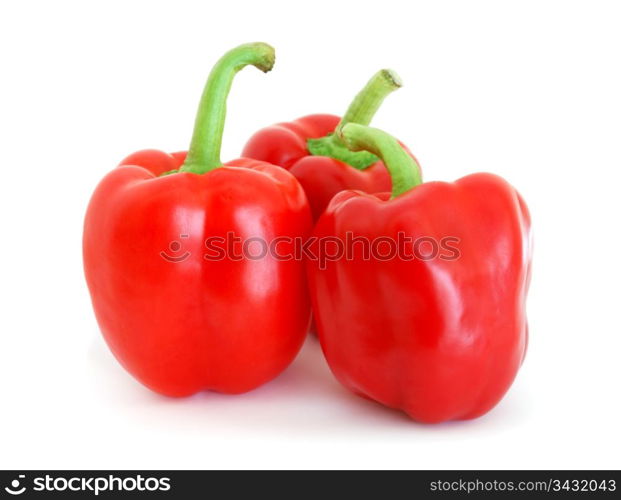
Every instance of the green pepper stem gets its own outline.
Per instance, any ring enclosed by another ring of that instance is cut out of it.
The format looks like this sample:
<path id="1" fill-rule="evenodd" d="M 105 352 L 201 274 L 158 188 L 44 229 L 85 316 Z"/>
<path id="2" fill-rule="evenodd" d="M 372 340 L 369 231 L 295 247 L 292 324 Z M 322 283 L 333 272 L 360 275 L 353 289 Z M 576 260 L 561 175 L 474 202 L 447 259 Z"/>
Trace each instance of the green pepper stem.
<path id="1" fill-rule="evenodd" d="M 355 152 L 348 150 L 339 135 L 342 128 L 349 123 L 357 123 L 363 125 L 368 125 L 387 95 L 402 86 L 400 78 L 394 70 L 384 69 L 376 73 L 356 96 L 337 126 L 335 132 L 323 137 L 307 140 L 307 148 L 310 154 L 316 156 L 326 156 L 343 162 L 355 168 L 362 170 L 377 162 L 378 158 L 374 155 L 365 151 Z"/>
<path id="2" fill-rule="evenodd" d="M 361 91 L 357 94 L 339 123 L 335 131 L 338 136 L 340 130 L 348 123 L 355 123 L 363 125 L 369 125 L 372 119 L 380 107 L 386 96 L 402 86 L 402 82 L 399 76 L 394 70 L 387 69 L 383 69 L 374 74 L 373 76 Z"/>
<path id="3" fill-rule="evenodd" d="M 368 151 L 380 157 L 388 169 L 392 182 L 392 199 L 406 192 L 422 183 L 420 167 L 414 158 L 408 154 L 395 138 L 381 130 L 353 123 L 348 123 L 339 132 L 340 137 L 348 148 L 354 151 Z"/>
<path id="4" fill-rule="evenodd" d="M 205 85 L 196 117 L 193 135 L 186 159 L 179 171 L 202 174 L 221 166 L 220 155 L 223 131 L 226 115 L 226 101 L 235 75 L 247 65 L 252 65 L 264 72 L 270 71 L 274 65 L 275 59 L 274 49 L 270 45 L 258 42 L 241 45 L 227 52 L 214 66 Z"/>

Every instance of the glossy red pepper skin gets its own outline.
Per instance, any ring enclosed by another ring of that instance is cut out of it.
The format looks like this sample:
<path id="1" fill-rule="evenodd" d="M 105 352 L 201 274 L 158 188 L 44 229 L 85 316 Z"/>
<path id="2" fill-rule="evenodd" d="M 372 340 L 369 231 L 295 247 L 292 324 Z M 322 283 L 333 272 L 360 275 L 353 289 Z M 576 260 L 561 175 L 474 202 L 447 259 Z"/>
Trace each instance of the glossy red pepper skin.
<path id="1" fill-rule="evenodd" d="M 308 262 L 309 281 L 315 319 L 322 348 L 332 371 L 339 381 L 354 392 L 390 407 L 402 410 L 415 420 L 428 423 L 474 418 L 484 414 L 497 404 L 509 388 L 523 360 L 527 343 L 525 300 L 530 276 L 531 246 L 529 213 L 521 197 L 506 181 L 492 174 L 472 174 L 453 183 L 433 182 L 421 184 L 393 199 L 351 191 L 343 192 L 336 196 L 315 226 L 314 237 L 336 237 L 345 242 L 347 233 L 372 240 L 380 236 L 398 240 L 400 231 L 415 241 L 422 236 L 440 242 L 447 237 L 457 238 L 458 259 L 452 251 L 430 260 L 416 259 L 364 260 L 359 249 L 352 259 L 329 260 L 323 270 L 315 259 Z"/>
<path id="2" fill-rule="evenodd" d="M 240 393 L 250 390 L 275 377 L 294 359 L 302 344 L 308 327 L 310 309 L 302 261 L 210 259 L 204 258 L 206 237 L 225 237 L 230 230 L 242 238 L 259 237 L 269 241 L 278 236 L 307 237 L 311 229 L 310 211 L 302 189 L 294 177 L 279 167 L 252 160 L 236 160 L 202 175 L 184 172 L 158 177 L 162 173 L 180 167 L 186 153 L 167 154 L 159 151 L 149 150 L 131 155 L 101 181 L 90 202 L 84 225 L 84 259 L 85 271 L 97 319 L 105 339 L 114 354 L 124 367 L 146 386 L 159 393 L 170 396 L 185 396 L 207 389 L 227 393 Z"/>
<path id="3" fill-rule="evenodd" d="M 315 221 L 321 215 L 334 195 L 346 189 L 355 189 L 370 193 L 390 191 L 391 181 L 386 169 L 381 160 L 362 170 L 358 169 L 338 160 L 323 156 L 314 156 L 308 151 L 307 144 L 308 139 L 320 138 L 332 134 L 341 120 L 338 116 L 327 114 L 315 114 L 306 116 L 292 122 L 281 123 L 262 129 L 252 136 L 243 149 L 242 156 L 272 163 L 288 170 L 296 177 L 305 190 Z"/>
<path id="4" fill-rule="evenodd" d="M 278 166 L 246 158 L 223 164 L 219 156 L 226 113 L 226 99 L 236 74 L 248 64 L 268 73 L 275 62 L 274 48 L 262 42 L 244 44 L 229 51 L 215 64 L 208 78 L 199 104 L 192 140 L 187 154 L 146 150 L 130 155 L 101 181 L 92 197 L 85 217 L 83 247 L 85 274 L 99 326 L 111 350 L 124 367 L 148 388 L 167 396 L 187 396 L 206 389 L 232 394 L 248 391 L 274 378 L 294 359 L 306 335 L 310 313 L 303 261 L 278 259 L 268 252 L 261 258 L 249 242 L 258 240 L 266 245 L 279 238 L 279 252 L 292 252 L 296 239 L 307 239 L 312 227 L 311 213 L 303 189 L 292 175 Z"/>

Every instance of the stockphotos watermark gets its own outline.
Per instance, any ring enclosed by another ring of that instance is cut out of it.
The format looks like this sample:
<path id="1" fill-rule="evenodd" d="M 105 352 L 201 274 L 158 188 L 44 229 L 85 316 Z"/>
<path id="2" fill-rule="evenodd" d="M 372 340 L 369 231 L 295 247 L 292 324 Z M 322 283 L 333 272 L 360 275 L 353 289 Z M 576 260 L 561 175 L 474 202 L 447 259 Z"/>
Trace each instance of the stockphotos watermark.
<path id="1" fill-rule="evenodd" d="M 243 238 L 231 231 L 225 236 L 213 236 L 205 239 L 201 258 L 212 261 L 256 261 L 268 258 L 279 261 L 302 260 L 318 261 L 320 269 L 326 269 L 328 262 L 343 260 L 392 261 L 396 259 L 407 261 L 417 260 L 426 261 L 437 259 L 452 261 L 460 258 L 459 238 L 454 236 L 446 236 L 440 239 L 428 236 L 412 237 L 401 231 L 397 233 L 397 237 L 380 236 L 373 238 L 357 235 L 351 232 L 346 232 L 344 238 L 333 236 L 302 238 L 298 237 L 279 236 L 269 240 L 259 237 Z M 169 263 L 182 263 L 193 255 L 183 244 L 191 237 L 187 234 L 180 234 L 179 238 L 170 242 L 167 249 L 161 251 L 160 256 Z"/>
<path id="2" fill-rule="evenodd" d="M 146 477 L 139 475 L 119 477 L 112 474 L 104 476 L 95 476 L 91 477 L 75 476 L 70 477 L 45 475 L 27 478 L 25 474 L 20 474 L 4 488 L 5 492 L 13 496 L 17 496 L 30 491 L 39 492 L 63 492 L 67 494 L 75 493 L 90 494 L 97 496 L 101 493 L 108 492 L 166 492 L 171 490 L 170 477 Z"/>

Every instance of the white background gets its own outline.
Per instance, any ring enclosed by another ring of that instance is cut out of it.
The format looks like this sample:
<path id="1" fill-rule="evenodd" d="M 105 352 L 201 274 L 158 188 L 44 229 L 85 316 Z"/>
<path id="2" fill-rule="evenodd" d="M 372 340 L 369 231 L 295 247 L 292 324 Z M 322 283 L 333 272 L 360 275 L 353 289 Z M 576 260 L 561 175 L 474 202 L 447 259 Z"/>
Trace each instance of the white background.
<path id="1" fill-rule="evenodd" d="M 620 468 L 621 294 L 620 236 L 621 180 L 621 13 L 618 2 L 512 2 L 314 1 L 124 2 L 2 2 L 0 9 L 0 158 L 1 283 L 0 346 L 0 468 Z M 376 70 L 389 66 L 401 73 L 405 87 L 388 98 L 373 123 L 408 143 L 421 162 L 427 180 L 452 180 L 474 171 L 492 171 L 505 177 L 522 192 L 532 211 L 535 235 L 534 273 L 528 307 L 532 335 L 527 358 L 510 392 L 491 413 L 475 421 L 428 426 L 412 423 L 405 416 L 349 394 L 331 377 L 316 341 L 310 339 L 298 359 L 280 378 L 247 395 L 229 396 L 207 393 L 185 400 L 170 400 L 150 393 L 123 371 L 106 348 L 94 319 L 81 268 L 81 224 L 88 199 L 99 179 L 127 154 L 149 146 L 169 151 L 187 148 L 198 99 L 210 67 L 223 52 L 239 44 L 262 39 L 277 48 L 277 65 L 267 76 L 250 67 L 238 75 L 230 96 L 223 159 L 235 158 L 251 133 L 264 125 L 313 112 L 342 113 L 352 97 Z"/>

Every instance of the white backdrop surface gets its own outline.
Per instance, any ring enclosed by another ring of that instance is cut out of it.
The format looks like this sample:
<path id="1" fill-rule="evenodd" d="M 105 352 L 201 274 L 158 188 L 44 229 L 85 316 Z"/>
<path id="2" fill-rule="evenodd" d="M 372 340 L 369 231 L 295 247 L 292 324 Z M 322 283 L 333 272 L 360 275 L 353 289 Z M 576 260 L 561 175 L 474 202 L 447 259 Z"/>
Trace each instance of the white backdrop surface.
<path id="1" fill-rule="evenodd" d="M 0 398 L 0 468 L 620 468 L 621 374 L 620 265 L 621 103 L 621 5 L 617 2 L 506 2 L 322 1 L 177 2 L 3 2 L 0 7 L 0 139 L 3 163 L 0 185 Z M 478 420 L 430 426 L 415 424 L 401 414 L 351 395 L 332 378 L 314 338 L 309 340 L 297 360 L 278 379 L 242 397 L 205 393 L 186 400 L 170 400 L 150 393 L 127 375 L 110 354 L 98 331 L 81 269 L 81 224 L 88 199 L 99 179 L 127 154 L 149 146 L 173 152 L 188 146 L 198 99 L 210 67 L 223 52 L 241 43 L 262 40 L 277 47 L 277 66 L 267 76 L 251 68 L 239 73 L 230 96 L 223 159 L 236 158 L 249 135 L 261 126 L 315 112 L 342 113 L 352 97 L 376 70 L 388 66 L 400 72 L 405 86 L 387 99 L 373 123 L 404 140 L 420 159 L 427 180 L 452 180 L 475 171 L 490 171 L 505 177 L 521 191 L 533 215 L 536 256 L 528 305 L 531 335 L 528 356 L 510 392 L 493 411 Z"/>

